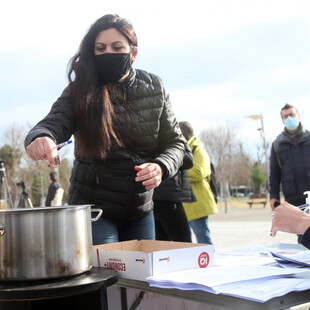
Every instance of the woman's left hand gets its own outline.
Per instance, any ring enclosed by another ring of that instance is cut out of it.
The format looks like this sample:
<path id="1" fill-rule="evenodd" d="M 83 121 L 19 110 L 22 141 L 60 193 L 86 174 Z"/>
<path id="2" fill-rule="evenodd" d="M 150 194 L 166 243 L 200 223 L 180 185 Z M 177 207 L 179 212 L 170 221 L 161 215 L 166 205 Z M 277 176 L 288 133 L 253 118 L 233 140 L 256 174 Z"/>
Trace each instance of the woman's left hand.
<path id="1" fill-rule="evenodd" d="M 138 182 L 142 181 L 142 185 L 146 187 L 147 189 L 151 189 L 155 188 L 159 186 L 162 180 L 162 177 L 163 173 L 162 169 L 159 164 L 153 163 L 144 163 L 144 164 L 137 166 L 134 167 L 137 172 L 135 180 Z"/>
<path id="2" fill-rule="evenodd" d="M 291 233 L 303 235 L 310 225 L 310 216 L 303 211 L 296 207 L 286 202 L 284 202 L 275 209 L 272 222 L 271 235 L 272 237 L 276 236 L 277 231 L 279 231 Z"/>

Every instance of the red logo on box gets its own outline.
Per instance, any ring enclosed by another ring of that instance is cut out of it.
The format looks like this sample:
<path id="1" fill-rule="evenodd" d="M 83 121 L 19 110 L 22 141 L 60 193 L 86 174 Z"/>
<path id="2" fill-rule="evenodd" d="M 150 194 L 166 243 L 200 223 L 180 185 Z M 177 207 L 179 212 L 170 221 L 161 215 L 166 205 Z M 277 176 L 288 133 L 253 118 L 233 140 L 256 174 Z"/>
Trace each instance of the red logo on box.
<path id="1" fill-rule="evenodd" d="M 205 252 L 204 252 L 200 254 L 198 260 L 198 264 L 200 268 L 206 268 L 208 266 L 210 259 L 209 254 Z"/>

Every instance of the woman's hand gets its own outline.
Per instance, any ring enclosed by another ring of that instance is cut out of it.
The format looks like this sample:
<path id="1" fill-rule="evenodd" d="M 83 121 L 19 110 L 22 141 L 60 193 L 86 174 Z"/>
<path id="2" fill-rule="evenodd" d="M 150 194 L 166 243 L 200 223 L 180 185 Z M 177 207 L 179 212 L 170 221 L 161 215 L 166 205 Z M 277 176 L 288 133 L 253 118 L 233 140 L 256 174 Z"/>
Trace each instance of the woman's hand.
<path id="1" fill-rule="evenodd" d="M 272 237 L 276 236 L 277 231 L 292 233 L 302 235 L 307 230 L 310 225 L 310 216 L 298 208 L 286 202 L 285 202 L 275 208 L 272 222 L 271 235 Z"/>
<path id="2" fill-rule="evenodd" d="M 135 179 L 137 183 L 138 182 L 142 181 L 142 185 L 146 187 L 147 189 L 151 189 L 155 188 L 159 186 L 162 180 L 162 177 L 163 173 L 162 169 L 159 164 L 153 163 L 144 163 L 144 164 L 137 166 L 134 167 L 136 171 L 138 171 Z"/>
<path id="3" fill-rule="evenodd" d="M 36 161 L 41 160 L 48 160 L 49 162 L 50 167 L 53 168 L 56 166 L 56 158 L 58 154 L 55 142 L 50 138 L 48 137 L 39 137 L 34 140 L 31 144 L 29 144 L 26 150 L 30 158 Z"/>

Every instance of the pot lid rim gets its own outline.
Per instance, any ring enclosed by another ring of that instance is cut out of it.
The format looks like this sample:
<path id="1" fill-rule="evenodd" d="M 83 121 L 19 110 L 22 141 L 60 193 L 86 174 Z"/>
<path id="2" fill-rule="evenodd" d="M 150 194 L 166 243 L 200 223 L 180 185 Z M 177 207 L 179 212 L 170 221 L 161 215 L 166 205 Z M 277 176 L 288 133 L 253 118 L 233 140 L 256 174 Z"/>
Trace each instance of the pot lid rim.
<path id="1" fill-rule="evenodd" d="M 0 215 L 1 213 L 12 212 L 23 212 L 36 211 L 34 212 L 43 211 L 62 210 L 82 209 L 87 208 L 93 206 L 93 204 L 83 204 L 79 205 L 73 205 L 55 206 L 40 207 L 26 208 L 22 208 L 4 209 L 0 209 Z"/>

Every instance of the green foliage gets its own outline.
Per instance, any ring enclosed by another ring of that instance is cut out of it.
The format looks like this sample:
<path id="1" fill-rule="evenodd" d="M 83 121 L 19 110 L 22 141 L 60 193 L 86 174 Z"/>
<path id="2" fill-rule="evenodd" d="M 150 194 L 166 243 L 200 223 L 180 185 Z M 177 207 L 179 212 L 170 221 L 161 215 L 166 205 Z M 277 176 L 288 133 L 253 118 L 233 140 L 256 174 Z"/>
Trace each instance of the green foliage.
<path id="1" fill-rule="evenodd" d="M 12 168 L 13 161 L 12 152 L 13 151 L 11 146 L 7 144 L 4 144 L 0 149 L 0 158 L 4 161 L 7 168 Z"/>
<path id="2" fill-rule="evenodd" d="M 0 148 L 0 158 L 5 161 L 6 166 L 11 168 L 13 165 L 13 161 L 15 161 L 15 164 L 20 164 L 21 159 L 23 154 L 22 150 L 18 149 L 13 149 L 12 145 L 6 144 Z"/>
<path id="3" fill-rule="evenodd" d="M 38 171 L 34 174 L 33 179 L 31 186 L 31 193 L 32 201 L 33 205 L 39 206 L 40 205 L 40 201 L 42 190 L 42 185 L 44 186 L 42 183 L 42 179 L 45 179 L 45 175 L 42 171 Z"/>
<path id="4" fill-rule="evenodd" d="M 260 169 L 261 168 L 256 167 L 252 167 L 250 170 L 250 177 L 253 182 L 255 190 L 255 193 L 260 193 L 260 189 L 261 185 L 262 185 L 266 182 L 267 178 L 267 176 L 262 173 Z"/>

